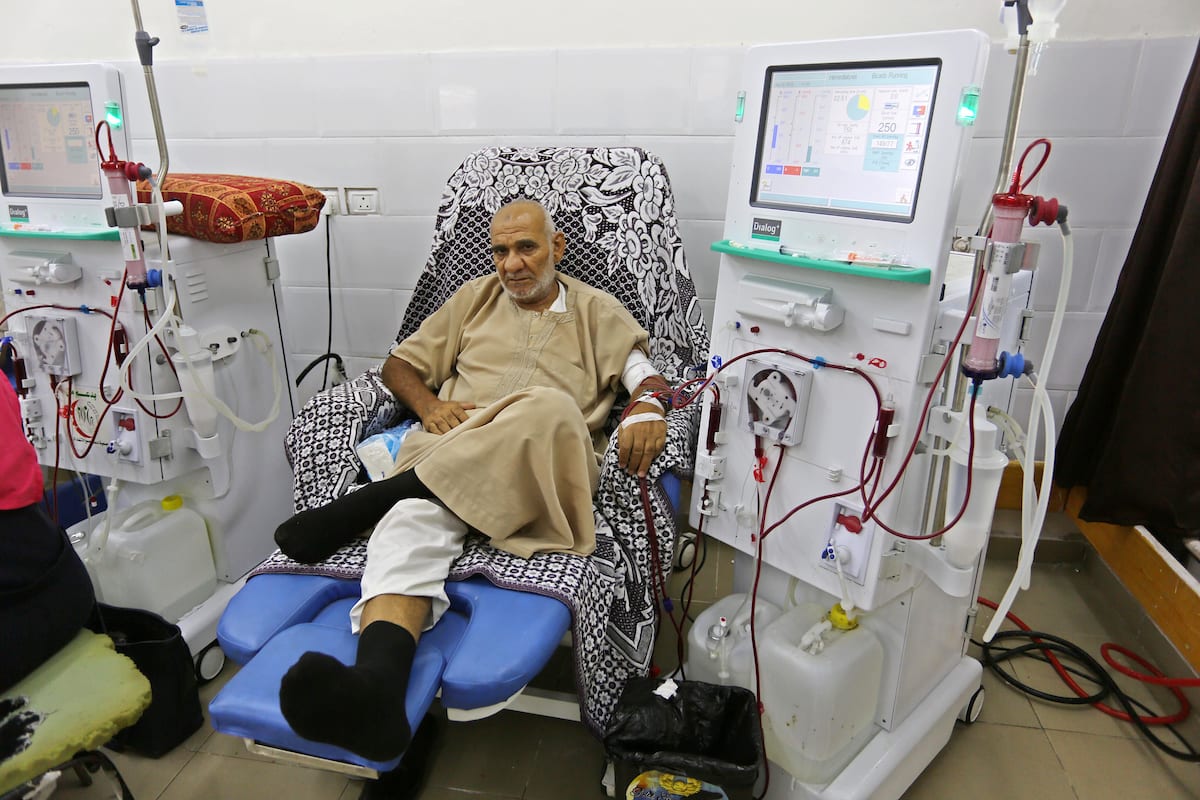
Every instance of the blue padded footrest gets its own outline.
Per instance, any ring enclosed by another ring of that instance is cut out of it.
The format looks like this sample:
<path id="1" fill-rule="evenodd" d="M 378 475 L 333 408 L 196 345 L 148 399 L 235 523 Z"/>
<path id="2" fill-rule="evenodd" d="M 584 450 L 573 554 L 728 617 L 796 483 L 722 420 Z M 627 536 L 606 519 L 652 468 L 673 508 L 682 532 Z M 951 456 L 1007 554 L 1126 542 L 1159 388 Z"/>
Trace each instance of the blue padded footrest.
<path id="1" fill-rule="evenodd" d="M 218 640 L 228 656 L 243 666 L 209 705 L 213 727 L 222 733 L 252 739 L 266 745 L 373 768 L 381 772 L 392 770 L 400 761 L 372 762 L 342 749 L 305 740 L 292 731 L 279 710 L 278 693 L 281 678 L 306 650 L 325 652 L 348 664 L 354 661 L 358 639 L 349 631 L 349 611 L 360 595 L 360 582 L 312 575 L 266 574 L 250 578 L 228 605 L 218 625 Z M 445 584 L 451 607 L 434 628 L 421 636 L 406 699 L 410 726 L 414 731 L 440 688 L 445 708 L 469 710 L 500 704 L 522 689 L 544 666 L 570 627 L 571 615 L 565 603 L 551 597 L 498 587 L 479 576 Z M 662 482 L 674 507 L 678 507 L 680 483 L 673 475 L 665 475 Z"/>
<path id="2" fill-rule="evenodd" d="M 276 747 L 386 771 L 399 762 L 373 763 L 342 749 L 303 740 L 290 729 L 278 707 L 278 690 L 283 674 L 308 650 L 328 653 L 345 663 L 354 663 L 358 638 L 350 633 L 348 613 L 359 594 L 359 582 L 316 576 L 269 574 L 250 579 L 229 604 L 218 626 L 218 639 L 230 658 L 245 664 L 210 704 L 213 727 L 222 733 L 248 738 Z M 440 687 L 444 707 L 470 710 L 499 704 L 523 688 L 543 668 L 571 624 L 568 606 L 553 598 L 495 586 L 481 576 L 445 584 L 451 607 L 434 628 L 421 636 L 407 697 L 408 718 L 414 730 Z"/>
<path id="3" fill-rule="evenodd" d="M 442 705 L 450 709 L 476 709 L 500 703 L 524 687 L 544 667 L 570 626 L 571 618 L 569 608 L 557 599 L 527 592 L 501 588 L 478 576 L 462 581 L 450 581 L 445 586 L 452 610 L 468 618 L 467 629 L 455 651 L 447 654 L 447 666 L 442 677 Z M 436 633 L 442 622 L 429 633 Z"/>
<path id="4" fill-rule="evenodd" d="M 359 582 L 314 575 L 282 574 L 265 574 L 250 579 L 229 602 L 218 624 L 217 638 L 226 655 L 239 664 L 245 664 L 277 634 L 297 624 L 314 621 L 321 612 L 337 600 L 349 597 L 351 606 L 360 594 Z M 348 630 L 348 618 L 342 624 Z"/>
<path id="5" fill-rule="evenodd" d="M 372 768 L 382 772 L 391 770 L 399 763 L 400 757 L 387 762 L 374 762 L 340 748 L 303 739 L 290 728 L 280 711 L 278 694 L 281 677 L 305 652 L 312 650 L 327 653 L 348 664 L 353 663 L 358 640 L 347 629 L 341 630 L 329 626 L 306 623 L 293 626 L 279 633 L 236 674 L 230 680 L 209 706 L 213 727 L 222 733 L 251 739 L 270 746 Z M 421 722 L 438 689 L 445 662 L 438 646 L 422 641 L 415 658 L 406 698 L 408 720 L 412 731 Z"/>

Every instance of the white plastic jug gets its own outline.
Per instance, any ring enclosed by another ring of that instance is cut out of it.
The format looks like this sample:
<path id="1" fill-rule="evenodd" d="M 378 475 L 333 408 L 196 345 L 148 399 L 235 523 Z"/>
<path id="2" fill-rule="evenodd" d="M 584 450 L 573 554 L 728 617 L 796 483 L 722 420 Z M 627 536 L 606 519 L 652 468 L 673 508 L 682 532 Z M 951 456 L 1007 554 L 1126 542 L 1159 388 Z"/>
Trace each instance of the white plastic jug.
<path id="1" fill-rule="evenodd" d="M 749 624 L 751 604 L 746 594 L 727 595 L 699 614 L 689 633 L 686 673 L 688 679 L 721 685 L 735 685 L 754 691 L 753 658 Z M 755 631 L 760 640 L 767 626 L 782 614 L 782 610 L 776 605 L 759 597 L 756 603 Z"/>
<path id="2" fill-rule="evenodd" d="M 213 594 L 216 588 L 216 574 L 210 541 L 203 516 L 183 506 L 180 496 L 172 495 L 158 501 L 145 501 L 117 513 L 105 548 L 94 570 L 104 602 L 111 605 L 144 609 L 157 613 L 173 623 Z"/>
<path id="3" fill-rule="evenodd" d="M 825 609 L 812 603 L 795 607 L 766 628 L 759 643 L 762 688 L 759 694 L 765 706 L 764 742 L 768 758 L 803 782 L 822 784 L 832 779 L 858 752 L 878 729 L 874 722 L 882 672 L 883 648 L 875 634 L 861 626 L 850 631 L 830 630 L 822 633 L 824 648 L 814 654 L 800 647 L 803 636 L 825 617 Z"/>

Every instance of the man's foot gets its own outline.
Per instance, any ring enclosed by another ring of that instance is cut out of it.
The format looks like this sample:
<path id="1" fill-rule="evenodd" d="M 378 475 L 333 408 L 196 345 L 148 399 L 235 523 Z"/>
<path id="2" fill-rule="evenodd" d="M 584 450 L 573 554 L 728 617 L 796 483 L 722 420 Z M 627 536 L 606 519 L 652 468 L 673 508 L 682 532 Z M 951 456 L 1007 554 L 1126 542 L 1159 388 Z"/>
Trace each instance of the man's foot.
<path id="1" fill-rule="evenodd" d="M 310 740 L 338 746 L 374 761 L 388 761 L 400 755 L 409 745 L 411 734 L 405 707 L 405 699 L 416 648 L 415 636 L 402 626 L 383 620 L 376 620 L 365 627 L 359 635 L 355 666 L 347 666 L 327 654 L 308 651 L 290 668 L 281 681 L 280 704 L 284 717 L 298 734 Z"/>
<path id="2" fill-rule="evenodd" d="M 336 745 L 373 761 L 388 761 L 402 754 L 409 744 L 411 735 L 404 702 L 407 680 L 396 681 L 392 676 L 356 666 L 350 668 L 325 653 L 306 652 L 283 677 L 280 688 L 280 704 L 284 717 L 298 734 L 309 740 Z"/>
<path id="3" fill-rule="evenodd" d="M 323 561 L 360 534 L 370 531 L 399 500 L 411 498 L 427 498 L 432 495 L 411 469 L 384 480 L 367 485 L 357 491 L 337 498 L 325 506 L 302 511 L 278 526 L 274 538 L 283 553 L 298 562 L 311 564 Z"/>
<path id="4" fill-rule="evenodd" d="M 366 523 L 359 527 L 354 526 L 353 515 L 339 513 L 337 501 L 329 505 L 301 512 L 279 525 L 274 536 L 276 543 L 284 554 L 298 562 L 308 564 L 321 562 L 333 555 L 339 548 L 374 524 Z"/>

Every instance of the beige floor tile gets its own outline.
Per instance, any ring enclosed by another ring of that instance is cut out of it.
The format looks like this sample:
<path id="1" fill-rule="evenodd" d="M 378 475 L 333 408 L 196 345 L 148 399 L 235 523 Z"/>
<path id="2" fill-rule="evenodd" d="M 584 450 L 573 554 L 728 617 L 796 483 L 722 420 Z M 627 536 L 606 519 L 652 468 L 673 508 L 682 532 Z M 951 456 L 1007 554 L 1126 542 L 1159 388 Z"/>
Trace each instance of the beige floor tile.
<path id="1" fill-rule="evenodd" d="M 254 754 L 247 750 L 241 738 L 220 733 L 213 730 L 208 709 L 209 704 L 236 673 L 240 666 L 228 659 L 220 674 L 214 679 L 200 688 L 201 703 L 205 714 L 205 726 L 190 738 L 184 745 L 198 751 L 218 756 L 233 757 L 255 760 L 266 763 L 278 763 L 266 757 Z"/>
<path id="2" fill-rule="evenodd" d="M 1184 763 L 1160 754 L 1148 743 L 1120 738 L 1101 737 L 1065 731 L 1047 731 L 1048 736 L 1079 798 L 1090 800 L 1125 800 L 1129 798 L 1152 798 L 1164 800 L 1197 800 L 1200 796 L 1200 765 Z"/>
<path id="3" fill-rule="evenodd" d="M 214 679 L 199 687 L 199 695 L 201 707 L 204 715 L 204 725 L 185 741 L 182 746 L 189 750 L 196 751 L 202 750 L 207 742 L 214 734 L 208 709 L 208 705 L 239 669 L 239 665 L 228 659 L 220 672 Z"/>
<path id="4" fill-rule="evenodd" d="M 220 673 L 212 680 L 199 687 L 199 694 L 202 705 L 207 713 L 207 706 L 239 670 L 240 666 L 231 660 L 227 659 Z"/>
<path id="5" fill-rule="evenodd" d="M 160 800 L 198 800 L 254 798 L 286 798 L 290 800 L 339 800 L 348 782 L 346 776 L 311 769 L 219 756 L 201 752 L 195 754 L 193 758 L 160 796 Z"/>
<path id="6" fill-rule="evenodd" d="M 239 758 L 266 763 L 278 763 L 274 759 L 250 752 L 240 737 L 230 736 L 213 731 L 213 735 L 206 740 L 199 751 L 211 755 Z"/>
<path id="7" fill-rule="evenodd" d="M 984 704 L 977 722 L 1010 725 L 1034 728 L 1040 728 L 1041 724 L 1032 704 L 1026 695 L 1017 691 L 1005 683 L 990 670 L 984 669 L 982 685 L 985 690 Z"/>
<path id="8" fill-rule="evenodd" d="M 477 792 L 433 786 L 429 786 L 424 788 L 416 800 L 521 800 L 522 795 L 509 795 L 490 792 Z M 357 795 L 351 795 L 347 800 L 357 797 Z"/>
<path id="9" fill-rule="evenodd" d="M 663 623 L 660 627 L 655 643 L 653 664 L 659 668 L 664 676 L 670 674 L 677 668 L 679 661 L 676 644 L 679 640 L 679 635 L 664 617 Z M 686 627 L 684 628 L 685 647 L 684 654 L 686 658 Z M 677 621 L 681 618 L 677 612 L 675 616 Z"/>
<path id="10" fill-rule="evenodd" d="M 1121 619 L 1109 613 L 1101 601 L 1086 598 L 1086 577 L 1076 564 L 1034 564 L 1029 590 L 1020 592 L 1015 599 L 1012 612 L 1033 629 L 1046 631 L 1073 641 L 1082 637 L 1102 638 L 1106 641 L 1118 639 L 1133 640 L 1133 633 Z M 986 564 L 980 590 L 981 597 L 999 603 L 1013 575 L 1015 561 L 992 560 Z M 995 613 L 981 604 L 974 631 L 975 638 L 981 638 Z M 1015 629 L 1017 625 L 1007 620 L 1000 629 Z"/>
<path id="11" fill-rule="evenodd" d="M 1110 620 L 1104 608 L 1091 605 L 1081 596 L 1077 588 L 1080 572 L 1079 565 L 1051 564 L 1034 564 L 1030 589 L 1019 594 L 1014 604 L 1015 613 L 1033 628 L 1047 630 L 1069 639 L 1083 635 L 1110 636 Z"/>
<path id="12" fill-rule="evenodd" d="M 1033 707 L 1043 727 L 1049 730 L 1060 730 L 1099 735 L 1138 738 L 1139 734 L 1135 726 L 1106 714 L 1089 705 L 1061 705 L 1033 698 Z M 1012 663 L 1017 678 L 1037 689 L 1057 695 L 1070 696 L 1072 692 L 1049 665 L 1022 657 Z M 1176 706 L 1156 696 L 1158 690 L 1152 691 L 1150 687 L 1109 670 L 1123 690 L 1135 699 L 1160 712 L 1170 709 L 1174 710 Z M 1079 636 L 1071 640 L 1099 661 L 1100 645 L 1106 640 L 1100 637 Z M 1122 708 L 1114 696 L 1105 701 L 1112 708 Z M 1092 684 L 1079 679 L 1080 685 L 1086 690 L 1091 690 Z"/>
<path id="13" fill-rule="evenodd" d="M 960 800 L 966 796 L 974 800 L 1012 800 L 1016 798 L 1036 798 L 1040 800 L 1077 800 L 1044 731 L 1016 726 L 977 723 L 970 726 L 957 725 L 948 744 L 903 796 L 903 800 Z"/>
<path id="14" fill-rule="evenodd" d="M 989 558 L 985 563 L 980 590 L 982 595 L 998 603 L 1011 579 L 1017 563 L 1013 560 L 993 558 Z"/>
<path id="15" fill-rule="evenodd" d="M 1149 661 L 1170 677 L 1196 677 L 1195 672 L 1159 631 L 1142 629 L 1139 633 L 1137 640 L 1120 642 Z M 1200 748 L 1200 713 L 1194 712 L 1179 727 L 1186 737 Z M 1181 690 L 1193 708 L 1200 708 L 1200 687 L 1186 687 Z M 1174 710 L 1179 702 L 1169 693 L 1164 696 L 1162 689 L 1156 689 L 1156 694 L 1160 699 L 1160 708 Z M 1128 660 L 1117 654 L 1117 658 L 1132 668 L 1143 672 L 1147 672 L 1141 666 Z"/>
<path id="16" fill-rule="evenodd" d="M 155 760 L 135 755 L 103 751 L 111 758 L 135 797 L 151 800 L 158 797 L 179 774 L 194 755 L 192 751 L 180 747 Z M 73 773 L 67 773 L 60 780 L 58 789 L 53 796 L 57 800 L 92 800 L 96 798 L 109 798 L 113 796 L 106 779 L 97 775 L 91 787 L 83 787 Z"/>
<path id="17" fill-rule="evenodd" d="M 485 719 L 467 723 L 446 723 L 442 726 L 440 741 L 435 746 L 427 786 L 458 789 L 521 798 L 534 766 L 542 728 L 546 720 L 510 711 L 504 711 Z"/>
<path id="18" fill-rule="evenodd" d="M 568 797 L 574 800 L 603 800 L 606 796 L 600 786 L 605 764 L 604 746 L 580 724 L 559 720 L 545 719 L 540 726 L 541 737 L 535 762 L 524 795 L 525 800 L 557 800 Z"/>
<path id="19" fill-rule="evenodd" d="M 522 795 L 502 795 L 489 792 L 481 793 L 472 791 L 435 786 L 425 784 L 414 800 L 521 800 Z M 351 780 L 342 794 L 339 800 L 358 800 L 363 790 L 364 782 L 359 780 Z"/>

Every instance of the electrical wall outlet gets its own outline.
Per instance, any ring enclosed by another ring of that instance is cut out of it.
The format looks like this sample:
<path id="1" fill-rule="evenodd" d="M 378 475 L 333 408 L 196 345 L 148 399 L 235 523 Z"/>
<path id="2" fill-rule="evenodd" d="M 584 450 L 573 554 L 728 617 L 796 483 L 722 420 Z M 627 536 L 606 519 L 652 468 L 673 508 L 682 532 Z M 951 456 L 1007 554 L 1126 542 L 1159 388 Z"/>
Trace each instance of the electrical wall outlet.
<path id="1" fill-rule="evenodd" d="M 347 213 L 362 215 L 379 213 L 379 190 L 372 188 L 346 188 L 346 202 Z"/>
<path id="2" fill-rule="evenodd" d="M 325 196 L 326 200 L 325 204 L 322 208 L 321 212 L 323 216 L 328 216 L 340 214 L 342 205 L 340 198 L 340 189 L 335 187 L 331 188 L 325 188 L 317 187 L 320 192 Z"/>

